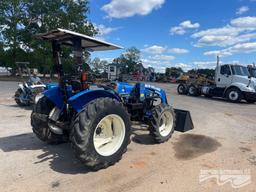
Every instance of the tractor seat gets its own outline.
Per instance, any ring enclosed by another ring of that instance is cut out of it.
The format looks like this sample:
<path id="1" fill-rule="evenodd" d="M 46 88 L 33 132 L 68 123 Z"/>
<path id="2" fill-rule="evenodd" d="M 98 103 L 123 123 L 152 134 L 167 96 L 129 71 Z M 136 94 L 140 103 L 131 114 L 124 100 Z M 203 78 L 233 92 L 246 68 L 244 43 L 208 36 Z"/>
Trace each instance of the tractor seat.
<path id="1" fill-rule="evenodd" d="M 78 80 L 71 80 L 70 83 L 72 87 L 72 90 L 75 92 L 81 91 L 82 90 L 82 86 L 80 81 Z"/>
<path id="2" fill-rule="evenodd" d="M 140 99 L 140 83 L 136 83 L 130 94 L 129 100 L 133 102 L 138 102 Z"/>

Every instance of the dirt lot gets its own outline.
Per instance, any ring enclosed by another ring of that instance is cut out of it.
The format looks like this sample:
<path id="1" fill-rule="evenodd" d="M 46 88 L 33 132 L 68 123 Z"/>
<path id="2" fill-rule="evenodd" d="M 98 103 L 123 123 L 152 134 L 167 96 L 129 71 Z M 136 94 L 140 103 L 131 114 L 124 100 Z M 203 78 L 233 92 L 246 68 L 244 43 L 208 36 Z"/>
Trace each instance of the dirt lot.
<path id="1" fill-rule="evenodd" d="M 97 172 L 91 172 L 85 168 L 75 159 L 69 144 L 54 146 L 47 145 L 38 140 L 31 131 L 30 120 L 31 109 L 17 107 L 12 98 L 18 83 L 13 82 L 0 82 L 0 188 L 0 192 L 11 191 L 88 191 L 92 192 L 97 191 L 118 192 L 125 191 L 176 191 L 251 191 L 255 191 L 256 185 L 256 105 L 243 104 L 232 104 L 218 99 L 212 100 L 204 98 L 196 98 L 185 96 L 177 96 L 176 91 L 176 85 L 166 84 L 159 84 L 168 92 L 168 99 L 173 106 L 177 108 L 190 110 L 193 118 L 195 129 L 185 134 L 175 132 L 171 140 L 163 144 L 154 144 L 147 131 L 140 130 L 140 125 L 134 125 L 134 132 L 131 144 L 120 162 L 113 166 Z M 220 176 L 218 182 L 215 177 L 199 183 L 200 174 L 204 170 L 218 171 L 216 177 Z M 238 186 L 250 177 L 249 184 L 242 187 Z M 229 179 L 230 173 L 233 180 L 233 188 L 230 182 L 220 185 Z M 224 170 L 233 171 L 222 174 Z M 245 170 L 245 174 L 239 172 Z M 235 169 L 239 171 L 233 173 Z"/>

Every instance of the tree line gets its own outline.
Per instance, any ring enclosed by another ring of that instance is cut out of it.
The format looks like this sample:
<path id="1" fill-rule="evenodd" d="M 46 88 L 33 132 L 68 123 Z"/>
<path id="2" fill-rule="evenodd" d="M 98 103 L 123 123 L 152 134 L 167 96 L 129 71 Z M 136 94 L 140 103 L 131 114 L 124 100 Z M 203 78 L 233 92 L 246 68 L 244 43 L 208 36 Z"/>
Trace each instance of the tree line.
<path id="1" fill-rule="evenodd" d="M 35 38 L 35 34 L 42 33 L 58 28 L 64 28 L 92 36 L 96 35 L 98 31 L 88 19 L 89 8 L 89 4 L 88 0 L 42 0 L 1 0 L 0 5 L 0 65 L 6 67 L 16 68 L 15 62 L 26 61 L 31 63 L 30 68 L 38 68 L 40 72 L 47 73 L 52 70 L 52 60 L 51 45 L 47 42 Z M 70 53 L 71 50 L 65 49 L 62 54 L 64 61 L 64 67 L 69 68 L 68 62 L 69 64 L 71 62 Z M 84 56 L 88 58 L 88 55 Z"/>

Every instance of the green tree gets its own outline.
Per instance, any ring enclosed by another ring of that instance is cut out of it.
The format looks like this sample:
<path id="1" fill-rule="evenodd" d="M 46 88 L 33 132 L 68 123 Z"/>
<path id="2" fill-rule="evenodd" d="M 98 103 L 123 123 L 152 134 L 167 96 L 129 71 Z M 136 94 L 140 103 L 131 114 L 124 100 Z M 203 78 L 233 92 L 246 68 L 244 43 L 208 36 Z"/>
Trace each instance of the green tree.
<path id="1" fill-rule="evenodd" d="M 24 25 L 23 25 L 25 18 L 26 20 L 27 8 L 27 1 L 25 0 L 2 0 L 0 4 L 0 40 L 3 44 L 3 48 L 9 52 L 5 55 L 9 55 L 9 61 L 5 64 L 11 67 L 15 67 L 15 62 L 16 62 L 19 57 L 20 59 L 21 54 L 17 54 L 23 51 L 21 51 L 23 36 L 23 31 Z"/>
<path id="2" fill-rule="evenodd" d="M 207 75 L 205 76 L 209 77 L 213 78 L 215 73 L 215 70 L 213 69 L 191 69 L 193 70 L 189 70 L 188 73 L 189 74 L 196 74 Z"/>
<path id="3" fill-rule="evenodd" d="M 98 74 L 103 72 L 107 70 L 107 67 L 109 63 L 107 63 L 109 62 L 105 60 L 101 60 L 101 59 L 97 57 L 95 58 L 91 61 L 91 65 L 93 69 L 94 72 Z"/>
<path id="4" fill-rule="evenodd" d="M 10 60 L 11 65 L 15 67 L 14 62 L 18 60 L 22 61 L 26 60 L 32 63 L 32 67 L 37 67 L 42 72 L 51 70 L 52 65 L 51 52 L 51 44 L 35 38 L 35 34 L 42 33 L 58 28 L 63 28 L 79 32 L 91 36 L 98 34 L 92 23 L 88 20 L 89 6 L 88 0 L 14 0 L 2 0 L 0 4 L 0 21 L 1 25 L 0 34 L 0 40 L 11 55 Z M 64 49 L 63 51 L 65 56 L 66 56 L 64 64 L 70 64 L 71 60 L 70 57 L 71 49 Z M 22 58 L 17 58 L 18 50 L 20 49 L 27 54 L 21 54 Z M 84 57 L 87 59 L 89 55 L 85 53 Z"/>
<path id="5" fill-rule="evenodd" d="M 128 48 L 125 53 L 121 54 L 118 58 L 114 59 L 113 63 L 118 64 L 121 68 L 121 73 L 131 73 L 136 71 L 136 66 L 141 63 L 140 56 L 140 50 L 139 50 L 135 47 L 130 47 L 132 48 Z"/>
<path id="6" fill-rule="evenodd" d="M 172 68 L 166 68 L 165 76 L 166 75 L 168 77 L 176 77 L 176 78 L 180 76 L 180 74 L 184 72 L 182 69 L 183 68 L 177 67 L 179 68 L 175 67 L 170 67 Z"/>

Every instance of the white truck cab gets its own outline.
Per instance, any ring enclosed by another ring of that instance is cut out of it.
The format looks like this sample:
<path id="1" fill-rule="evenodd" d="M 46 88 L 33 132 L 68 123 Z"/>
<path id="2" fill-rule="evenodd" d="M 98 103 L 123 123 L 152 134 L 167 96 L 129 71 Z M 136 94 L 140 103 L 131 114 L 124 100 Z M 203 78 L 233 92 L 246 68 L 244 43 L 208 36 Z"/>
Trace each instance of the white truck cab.
<path id="1" fill-rule="evenodd" d="M 244 99 L 249 102 L 255 102 L 256 100 L 256 82 L 254 78 L 252 78 L 247 67 L 242 65 L 234 64 L 225 64 L 221 65 L 217 65 L 215 72 L 215 79 L 216 87 L 219 88 L 223 88 L 224 94 L 230 101 L 237 102 L 241 100 L 242 99 Z"/>

